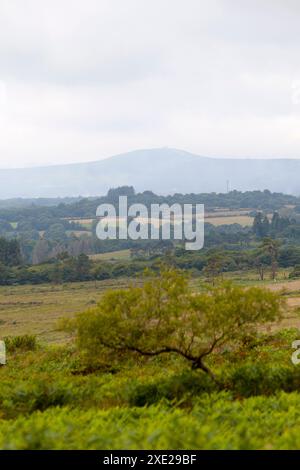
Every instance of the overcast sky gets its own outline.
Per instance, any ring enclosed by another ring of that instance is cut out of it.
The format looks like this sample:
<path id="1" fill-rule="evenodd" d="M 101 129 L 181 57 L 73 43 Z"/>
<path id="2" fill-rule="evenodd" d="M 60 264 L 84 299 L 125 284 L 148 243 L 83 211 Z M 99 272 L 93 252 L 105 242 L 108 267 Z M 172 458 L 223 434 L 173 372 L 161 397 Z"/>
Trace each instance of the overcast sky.
<path id="1" fill-rule="evenodd" d="M 201 155 L 227 157 L 300 157 L 300 0 L 0 0 L 0 168 L 95 160 L 136 149 L 168 146 L 187 150 Z"/>

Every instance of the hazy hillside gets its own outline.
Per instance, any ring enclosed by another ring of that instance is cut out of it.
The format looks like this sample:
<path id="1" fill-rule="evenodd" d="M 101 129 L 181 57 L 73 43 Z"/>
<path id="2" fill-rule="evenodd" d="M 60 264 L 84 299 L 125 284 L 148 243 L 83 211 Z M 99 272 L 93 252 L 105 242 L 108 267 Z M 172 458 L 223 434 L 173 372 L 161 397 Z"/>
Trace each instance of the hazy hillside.
<path id="1" fill-rule="evenodd" d="M 0 170 L 0 198 L 29 197 L 41 197 L 90 196 L 104 194 L 111 187 L 122 185 L 132 185 L 139 191 L 149 189 L 157 193 L 165 194 L 179 192 L 185 193 L 194 192 L 225 192 L 227 187 L 227 180 L 231 190 L 261 190 L 265 189 L 298 195 L 300 194 L 300 184 L 298 176 L 300 172 L 300 160 L 289 160 L 285 159 L 275 160 L 233 159 L 210 158 L 197 156 L 184 151 L 166 148 L 162 149 L 139 150 L 95 162 L 88 163 L 24 169 Z"/>

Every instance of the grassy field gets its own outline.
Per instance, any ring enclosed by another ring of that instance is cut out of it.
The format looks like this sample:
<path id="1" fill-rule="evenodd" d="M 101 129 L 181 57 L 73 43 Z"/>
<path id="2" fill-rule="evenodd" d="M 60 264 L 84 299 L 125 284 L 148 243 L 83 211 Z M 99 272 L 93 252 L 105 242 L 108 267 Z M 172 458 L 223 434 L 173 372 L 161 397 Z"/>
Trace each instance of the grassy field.
<path id="1" fill-rule="evenodd" d="M 130 250 L 128 249 L 124 249 L 126 250 L 121 250 L 112 252 L 102 253 L 91 255 L 89 256 L 91 260 L 96 261 L 102 260 L 105 261 L 115 261 L 113 260 L 120 261 L 129 260 L 130 258 Z"/>
<path id="2" fill-rule="evenodd" d="M 45 285 L 0 287 L 0 338 L 6 336 L 15 336 L 23 334 L 36 334 L 39 340 L 48 343 L 60 343 L 65 341 L 69 338 L 66 333 L 62 333 L 58 328 L 58 322 L 63 318 L 73 317 L 77 313 L 83 311 L 96 304 L 105 290 L 120 288 L 140 281 L 124 279 L 63 284 L 65 285 Z M 295 312 L 300 308 L 300 280 L 288 280 L 288 270 L 281 270 L 278 274 L 278 278 L 275 282 L 268 279 L 262 282 L 258 281 L 258 276 L 256 272 L 237 272 L 224 275 L 224 279 L 229 279 L 246 286 L 257 285 L 283 292 L 287 302 L 288 308 L 285 319 L 280 327 L 300 327 L 300 321 Z M 108 259 L 112 256 L 116 256 L 116 259 L 125 259 L 129 250 L 123 250 L 119 252 L 103 254 L 101 259 Z M 193 278 L 192 283 L 196 291 L 204 280 L 200 278 Z"/>
<path id="3" fill-rule="evenodd" d="M 48 285 L 0 287 L 0 333 L 1 337 L 12 335 L 33 334 L 37 335 L 40 340 L 53 343 L 59 343 L 67 339 L 67 335 L 57 330 L 57 324 L 60 319 L 69 317 L 94 305 L 99 299 L 103 291 L 109 288 L 117 288 L 128 285 L 129 280 L 119 280 L 117 281 L 102 281 L 79 283 L 73 283 L 62 285 Z"/>

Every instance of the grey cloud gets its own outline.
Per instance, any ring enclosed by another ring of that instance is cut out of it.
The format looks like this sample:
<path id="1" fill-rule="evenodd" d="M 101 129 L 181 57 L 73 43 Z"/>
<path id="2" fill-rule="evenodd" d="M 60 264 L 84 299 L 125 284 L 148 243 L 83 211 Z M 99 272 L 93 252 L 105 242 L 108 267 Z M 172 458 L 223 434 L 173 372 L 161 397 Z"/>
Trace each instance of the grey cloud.
<path id="1" fill-rule="evenodd" d="M 186 0 L 61 0 L 0 0 L 0 167 L 92 160 L 137 148 L 169 146 L 183 148 L 198 154 L 221 156 L 300 157 L 300 64 L 300 6 L 297 0 Z"/>

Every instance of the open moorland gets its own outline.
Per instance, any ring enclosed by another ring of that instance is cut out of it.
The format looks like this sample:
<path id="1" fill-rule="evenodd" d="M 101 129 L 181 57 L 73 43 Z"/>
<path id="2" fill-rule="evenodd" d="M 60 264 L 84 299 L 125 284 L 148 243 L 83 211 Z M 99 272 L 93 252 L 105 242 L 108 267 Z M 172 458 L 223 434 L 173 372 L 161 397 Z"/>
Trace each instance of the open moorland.
<path id="1" fill-rule="evenodd" d="M 223 195 L 192 195 L 196 202 L 206 199 L 209 209 L 206 217 L 204 250 L 189 253 L 177 240 L 140 241 L 116 240 L 98 241 L 94 233 L 96 221 L 92 215 L 98 201 L 82 200 L 63 206 L 0 209 L 0 338 L 6 343 L 6 364 L 0 367 L 0 449 L 299 449 L 300 369 L 295 342 L 300 339 L 300 202 L 294 197 L 277 194 L 255 192 Z M 135 202 L 147 202 L 148 194 L 131 194 Z"/>

